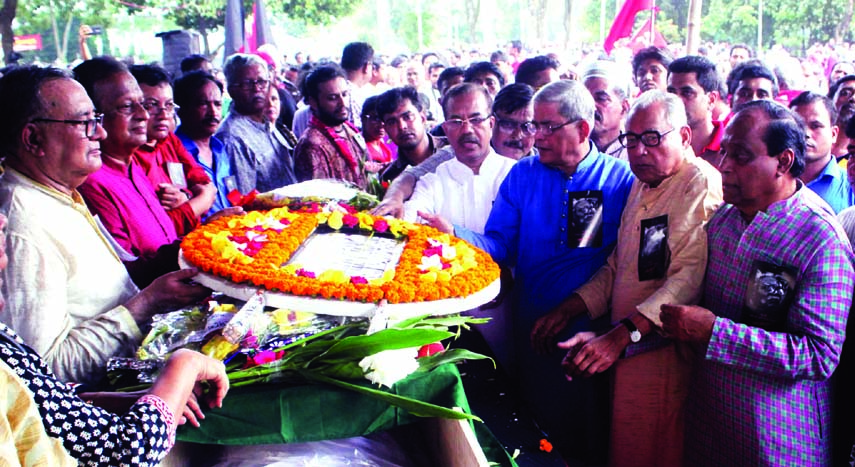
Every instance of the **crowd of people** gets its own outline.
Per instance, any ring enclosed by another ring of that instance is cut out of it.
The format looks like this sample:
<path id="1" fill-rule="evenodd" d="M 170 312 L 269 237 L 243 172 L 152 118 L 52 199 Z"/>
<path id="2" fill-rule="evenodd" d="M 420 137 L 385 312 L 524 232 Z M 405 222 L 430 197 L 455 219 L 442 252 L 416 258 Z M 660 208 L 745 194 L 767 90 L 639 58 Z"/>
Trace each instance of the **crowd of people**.
<path id="1" fill-rule="evenodd" d="M 618 466 L 847 465 L 854 439 L 850 346 L 844 348 L 855 283 L 851 242 L 855 234 L 855 68 L 845 47 L 815 49 L 794 78 L 784 59 L 761 61 L 743 44 L 694 55 L 652 46 L 611 59 L 593 54 L 568 65 L 549 55 L 525 57 L 518 41 L 485 59 L 473 53 L 466 65 L 431 52 L 386 60 L 365 42 L 346 45 L 339 60 L 286 66 L 272 49 L 226 57 L 221 76 L 204 56 L 188 56 L 175 76 L 157 64 L 131 65 L 107 56 L 88 58 L 69 71 L 33 66 L 6 68 L 0 82 L 0 145 L 3 161 L 0 195 L 5 234 L 0 249 L 5 308 L 0 315 L 0 368 L 7 387 L 4 412 L 12 463 L 156 465 L 170 447 L 178 422 L 198 423 L 204 415 L 197 397 L 219 406 L 229 386 L 221 363 L 187 350 L 175 353 L 149 392 L 126 395 L 90 392 L 103 380 L 108 358 L 132 355 L 156 314 L 198 301 L 210 292 L 192 281 L 195 269 L 178 270 L 179 240 L 199 225 L 221 216 L 241 214 L 244 197 L 312 179 L 343 179 L 366 191 L 380 185 L 384 194 L 374 213 L 426 223 L 484 248 L 503 269 L 503 299 L 474 312 L 495 318 L 482 332 L 501 366 L 518 385 L 520 402 L 567 461 Z"/>

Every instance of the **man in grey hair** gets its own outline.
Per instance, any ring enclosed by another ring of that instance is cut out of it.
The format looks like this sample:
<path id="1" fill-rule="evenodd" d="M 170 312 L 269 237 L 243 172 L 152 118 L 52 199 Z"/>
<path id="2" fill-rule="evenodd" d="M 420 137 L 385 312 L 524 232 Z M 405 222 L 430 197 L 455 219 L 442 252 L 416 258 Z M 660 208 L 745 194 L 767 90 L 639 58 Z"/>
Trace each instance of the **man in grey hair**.
<path id="1" fill-rule="evenodd" d="M 578 332 L 594 330 L 608 321 L 577 320 L 574 325 L 540 346 L 533 346 L 530 336 L 534 323 L 569 297 L 570 293 L 585 282 L 602 266 L 615 245 L 620 218 L 632 183 L 632 174 L 627 163 L 601 153 L 589 138 L 594 124 L 595 104 L 589 93 L 580 82 L 560 81 L 546 85 L 534 97 L 535 146 L 540 155 L 522 158 L 511 169 L 501 186 L 487 221 L 484 234 L 478 234 L 440 219 L 433 224 L 484 249 L 500 264 L 515 267 L 515 283 L 512 301 L 512 341 L 506 344 L 515 351 L 516 363 L 509 368 L 510 375 L 520 383 L 522 400 L 555 447 L 571 463 L 603 464 L 606 452 L 607 380 L 602 376 L 568 381 L 559 369 L 564 352 L 554 344 Z"/>
<path id="2" fill-rule="evenodd" d="M 271 84 L 266 62 L 256 55 L 236 54 L 228 58 L 224 67 L 228 91 L 233 101 L 232 107 L 215 136 L 223 141 L 236 179 L 236 187 L 243 195 L 255 189 L 264 192 L 295 183 L 296 179 L 292 154 L 293 149 L 285 138 L 265 116 L 269 88 Z"/>
<path id="3" fill-rule="evenodd" d="M 627 150 L 618 142 L 618 137 L 623 129 L 625 118 L 630 106 L 630 82 L 627 74 L 629 70 L 621 71 L 615 62 L 599 60 L 592 63 L 582 71 L 581 80 L 593 97 L 596 107 L 595 122 L 591 138 L 600 150 L 605 153 L 623 160 L 627 160 Z"/>
<path id="4" fill-rule="evenodd" d="M 562 365 L 568 377 L 589 377 L 612 368 L 610 459 L 611 466 L 682 466 L 683 428 L 683 405 L 687 394 L 690 371 L 689 352 L 685 344 L 661 337 L 660 306 L 664 303 L 696 304 L 699 299 L 706 265 L 707 239 L 704 226 L 722 201 L 721 174 L 708 163 L 694 154 L 684 106 L 676 95 L 652 90 L 641 95 L 627 113 L 627 131 L 619 137 L 628 150 L 629 164 L 636 177 L 621 219 L 616 248 L 603 268 L 551 312 L 537 321 L 532 332 L 533 342 L 548 345 L 554 336 L 580 315 L 596 318 L 610 314 L 611 329 L 599 337 L 589 332 L 580 333 L 558 346 L 569 350 Z"/>

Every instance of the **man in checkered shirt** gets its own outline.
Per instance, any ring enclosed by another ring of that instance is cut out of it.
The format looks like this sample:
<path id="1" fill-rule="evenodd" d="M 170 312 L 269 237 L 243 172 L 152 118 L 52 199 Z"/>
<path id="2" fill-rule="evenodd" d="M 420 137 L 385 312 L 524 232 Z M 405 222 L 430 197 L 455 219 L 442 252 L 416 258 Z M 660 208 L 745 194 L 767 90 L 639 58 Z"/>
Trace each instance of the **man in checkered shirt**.
<path id="1" fill-rule="evenodd" d="M 721 167 L 725 203 L 708 223 L 709 255 L 702 307 L 662 305 L 661 318 L 665 332 L 674 338 L 695 343 L 699 354 L 687 404 L 685 466 L 756 466 L 760 465 L 813 466 L 830 465 L 830 378 L 839 360 L 855 283 L 852 248 L 828 205 L 797 179 L 804 167 L 805 134 L 790 112 L 769 100 L 747 103 L 728 124 L 722 144 L 724 158 Z"/>

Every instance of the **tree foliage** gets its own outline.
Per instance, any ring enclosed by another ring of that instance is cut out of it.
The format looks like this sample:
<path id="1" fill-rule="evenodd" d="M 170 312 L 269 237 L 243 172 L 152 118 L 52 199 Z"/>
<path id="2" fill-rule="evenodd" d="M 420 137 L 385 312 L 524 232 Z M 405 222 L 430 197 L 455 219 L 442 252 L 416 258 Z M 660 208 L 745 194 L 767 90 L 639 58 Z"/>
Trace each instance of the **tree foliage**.
<path id="1" fill-rule="evenodd" d="M 45 50 L 33 54 L 44 61 L 64 63 L 75 59 L 77 55 L 77 27 L 81 24 L 99 25 L 106 27 L 110 26 L 114 15 L 118 10 L 115 2 L 107 0 L 28 0 L 25 8 L 18 8 L 15 16 L 18 24 L 15 34 L 27 34 L 38 33 L 42 35 Z"/>

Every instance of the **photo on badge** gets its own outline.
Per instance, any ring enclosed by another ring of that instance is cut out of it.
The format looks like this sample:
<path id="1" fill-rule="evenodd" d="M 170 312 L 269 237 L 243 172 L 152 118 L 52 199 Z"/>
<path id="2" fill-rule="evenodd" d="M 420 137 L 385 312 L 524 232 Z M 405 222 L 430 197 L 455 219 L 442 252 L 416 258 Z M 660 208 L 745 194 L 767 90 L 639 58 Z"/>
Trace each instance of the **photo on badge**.
<path id="1" fill-rule="evenodd" d="M 787 317 L 796 282 L 796 273 L 794 267 L 782 266 L 756 259 L 746 287 L 745 300 L 741 322 L 748 325 L 762 328 L 768 331 L 784 331 L 786 327 Z"/>
<path id="2" fill-rule="evenodd" d="M 670 250 L 668 242 L 668 215 L 664 215 L 653 218 L 641 220 L 638 260 L 638 271 L 639 281 L 655 280 L 665 278 L 670 262 Z"/>
<path id="3" fill-rule="evenodd" d="M 604 212 L 603 193 L 599 190 L 589 190 L 585 191 L 569 192 L 568 215 L 568 243 L 571 248 L 602 247 L 602 228 Z"/>

